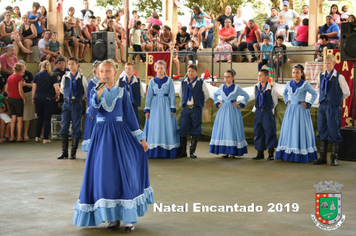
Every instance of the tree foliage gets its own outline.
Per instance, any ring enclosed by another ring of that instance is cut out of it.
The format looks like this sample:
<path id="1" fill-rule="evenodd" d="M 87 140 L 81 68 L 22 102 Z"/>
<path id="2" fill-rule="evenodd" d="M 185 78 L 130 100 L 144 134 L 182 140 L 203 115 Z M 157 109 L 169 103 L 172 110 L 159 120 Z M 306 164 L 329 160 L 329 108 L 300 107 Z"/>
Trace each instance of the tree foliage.
<path id="1" fill-rule="evenodd" d="M 112 9 L 114 12 L 115 15 L 115 11 L 116 11 L 121 8 L 123 8 L 123 0 L 96 0 L 96 6 L 102 7 L 108 9 Z"/>

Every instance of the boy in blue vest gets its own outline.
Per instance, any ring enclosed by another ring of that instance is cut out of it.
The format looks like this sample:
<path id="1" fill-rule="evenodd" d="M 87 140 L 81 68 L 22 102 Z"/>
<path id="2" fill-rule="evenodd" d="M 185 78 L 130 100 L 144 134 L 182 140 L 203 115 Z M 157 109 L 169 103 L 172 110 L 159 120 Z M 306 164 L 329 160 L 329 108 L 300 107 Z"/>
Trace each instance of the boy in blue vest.
<path id="1" fill-rule="evenodd" d="M 70 121 L 72 121 L 72 142 L 70 159 L 75 159 L 79 141 L 82 135 L 81 128 L 81 118 L 83 110 L 81 101 L 86 97 L 88 84 L 87 83 L 87 79 L 79 71 L 79 63 L 78 59 L 74 57 L 70 57 L 68 60 L 68 67 L 70 71 L 62 77 L 60 91 L 63 95 L 64 100 L 62 108 L 61 117 L 61 122 L 62 128 L 60 134 L 62 137 L 62 154 L 56 158 L 61 159 L 68 158 L 68 140 Z"/>
<path id="2" fill-rule="evenodd" d="M 324 66 L 326 71 L 321 73 L 317 82 L 316 90 L 319 94 L 319 102 L 317 126 L 318 126 L 318 134 L 316 138 L 319 140 L 319 144 L 320 158 L 312 163 L 318 165 L 323 164 L 327 164 L 327 147 L 329 141 L 331 144 L 331 166 L 338 166 L 338 159 L 339 143 L 343 141 L 340 133 L 341 121 L 341 110 L 342 100 L 350 95 L 350 91 L 344 76 L 337 72 L 334 68 L 336 63 L 334 55 L 327 55 L 324 60 Z"/>
<path id="3" fill-rule="evenodd" d="M 278 144 L 276 133 L 276 124 L 274 115 L 272 110 L 277 106 L 278 100 L 276 92 L 272 85 L 268 83 L 269 73 L 268 69 L 261 69 L 258 74 L 258 83 L 254 87 L 255 107 L 254 132 L 254 142 L 255 148 L 258 152 L 257 156 L 252 158 L 254 160 L 264 159 L 264 150 L 268 148 L 268 160 L 274 160 L 274 149 Z"/>
<path id="4" fill-rule="evenodd" d="M 140 125 L 139 112 L 139 108 L 141 105 L 141 100 L 144 96 L 144 90 L 139 78 L 138 78 L 133 74 L 134 72 L 134 63 L 128 61 L 125 65 L 125 76 L 119 78 L 117 82 L 117 86 L 120 87 L 126 88 L 127 91 L 130 97 L 133 108 L 138 122 Z"/>
<path id="5" fill-rule="evenodd" d="M 179 92 L 181 99 L 181 105 L 183 108 L 181 112 L 179 124 L 178 134 L 180 135 L 180 143 L 181 151 L 177 158 L 187 157 L 186 146 L 187 148 L 187 136 L 190 132 L 191 136 L 190 157 L 193 158 L 197 158 L 195 152 L 199 135 L 202 133 L 202 113 L 205 102 L 209 97 L 209 93 L 205 82 L 197 76 L 198 70 L 197 66 L 194 64 L 188 65 L 188 72 L 187 70 L 188 77 L 182 80 L 181 84 L 181 88 Z"/>

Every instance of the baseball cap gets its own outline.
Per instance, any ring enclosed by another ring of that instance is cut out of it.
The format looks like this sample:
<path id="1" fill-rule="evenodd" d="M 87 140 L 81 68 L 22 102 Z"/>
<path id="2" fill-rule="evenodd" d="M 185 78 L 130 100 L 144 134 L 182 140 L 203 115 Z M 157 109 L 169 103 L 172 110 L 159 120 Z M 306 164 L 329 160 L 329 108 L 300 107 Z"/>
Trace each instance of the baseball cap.
<path id="1" fill-rule="evenodd" d="M 263 30 L 269 29 L 271 27 L 267 24 L 264 24 L 263 26 Z"/>
<path id="2" fill-rule="evenodd" d="M 289 2 L 287 1 L 283 1 L 283 5 L 289 6 Z"/>

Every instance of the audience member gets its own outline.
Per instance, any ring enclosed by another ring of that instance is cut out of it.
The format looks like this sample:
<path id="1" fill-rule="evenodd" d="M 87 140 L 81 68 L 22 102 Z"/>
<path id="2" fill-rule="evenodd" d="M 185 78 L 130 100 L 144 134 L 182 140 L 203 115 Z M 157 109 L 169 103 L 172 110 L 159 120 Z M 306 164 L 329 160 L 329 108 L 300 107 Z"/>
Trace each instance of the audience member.
<path id="1" fill-rule="evenodd" d="M 333 16 L 332 17 L 333 22 L 336 23 L 339 27 L 340 29 L 341 19 L 341 15 L 338 9 L 338 5 L 336 4 L 332 4 L 331 6 L 329 15 Z"/>
<path id="2" fill-rule="evenodd" d="M 84 38 L 90 40 L 90 45 L 92 46 L 92 31 L 93 32 L 97 31 L 97 29 L 95 25 L 95 16 L 89 16 L 90 20 L 89 24 L 86 24 L 82 29 L 82 33 Z M 91 61 L 93 61 L 92 51 L 92 47 L 91 48 Z"/>
<path id="3" fill-rule="evenodd" d="M 269 38 L 269 43 L 272 47 L 273 50 L 274 40 L 274 36 L 272 32 L 271 33 L 270 28 L 268 24 L 265 24 L 263 27 L 263 31 L 261 35 L 261 39 L 260 43 L 256 43 L 253 45 L 254 49 L 256 52 L 260 50 L 261 47 L 264 42 L 263 41 L 264 38 L 267 37 Z"/>
<path id="4" fill-rule="evenodd" d="M 271 59 L 270 56 L 271 56 L 270 51 L 271 53 L 273 49 L 273 45 L 271 44 L 270 43 L 270 38 L 267 36 L 266 35 L 263 39 L 263 44 L 261 46 L 261 51 L 260 58 L 258 62 L 258 71 L 260 71 L 262 69 L 263 65 L 267 65 L 270 59 Z"/>
<path id="5" fill-rule="evenodd" d="M 159 20 L 159 16 L 156 12 L 152 12 L 152 14 L 146 21 L 146 23 L 149 23 L 148 28 L 150 29 L 153 25 L 157 25 L 161 26 L 163 25 L 161 21 Z"/>
<path id="6" fill-rule="evenodd" d="M 309 9 L 308 5 L 303 5 L 302 8 L 302 14 L 300 15 L 301 19 L 300 24 L 297 26 L 301 26 L 303 25 L 302 20 L 305 19 L 309 19 Z"/>
<path id="7" fill-rule="evenodd" d="M 4 21 L 6 12 L 9 11 L 12 13 L 13 11 L 13 7 L 12 6 L 8 6 L 6 7 L 4 12 L 0 13 L 0 22 Z"/>
<path id="8" fill-rule="evenodd" d="M 242 17 L 242 9 L 240 6 L 237 10 L 237 14 L 238 15 L 234 16 L 232 23 L 233 21 L 233 25 L 237 33 L 237 39 L 238 39 L 240 35 L 247 25 L 247 21 Z"/>
<path id="9" fill-rule="evenodd" d="M 277 18 L 279 18 L 279 22 L 277 26 L 276 31 L 275 38 L 277 38 L 279 36 L 283 36 L 284 40 L 284 42 L 288 42 L 289 40 L 289 29 L 290 29 L 288 25 L 286 24 L 285 23 L 285 17 L 282 15 L 281 15 Z"/>
<path id="10" fill-rule="evenodd" d="M 79 49 L 81 48 L 81 52 L 82 54 L 84 46 L 83 44 L 79 45 L 79 41 L 78 38 L 75 37 L 74 30 L 74 22 L 73 18 L 69 17 L 65 20 L 63 28 L 64 30 L 64 37 L 63 44 L 66 52 L 69 57 L 72 57 L 72 53 L 69 47 L 72 46 L 74 51 L 74 57 L 79 58 L 79 60 L 82 60 L 82 57 L 78 57 L 79 53 Z M 81 54 L 79 55 L 82 56 Z"/>
<path id="11" fill-rule="evenodd" d="M 320 44 L 317 50 L 317 55 L 316 53 L 317 59 L 316 57 L 315 62 L 323 62 L 324 60 L 324 56 L 323 54 L 324 48 L 329 49 L 335 49 L 335 44 L 330 43 L 327 35 L 321 35 L 319 41 L 320 39 Z"/>
<path id="12" fill-rule="evenodd" d="M 355 15 L 353 15 L 351 14 L 348 18 L 348 22 L 355 22 L 356 20 L 356 19 Z"/>
<path id="13" fill-rule="evenodd" d="M 29 18 L 27 15 L 23 15 L 22 18 L 24 23 L 21 26 L 19 30 L 19 34 L 22 39 L 22 42 L 25 47 L 29 50 L 30 50 L 30 47 L 33 46 L 37 45 L 37 31 L 35 26 L 29 22 Z M 30 54 L 26 54 L 26 58 L 25 59 L 26 63 L 29 63 L 30 61 Z"/>
<path id="14" fill-rule="evenodd" d="M 0 62 L 0 94 L 3 94 L 7 79 L 7 77 L 8 77 L 6 73 L 2 71 L 2 65 Z"/>
<path id="15" fill-rule="evenodd" d="M 46 8 L 42 5 L 42 7 L 41 5 L 39 10 L 40 16 L 40 20 L 42 28 L 43 31 L 47 29 L 47 12 Z"/>
<path id="16" fill-rule="evenodd" d="M 75 10 L 75 8 L 73 7 L 69 7 L 68 11 L 67 12 L 68 16 L 65 16 L 64 18 L 64 22 L 65 22 L 69 19 L 70 19 L 74 20 L 75 16 L 74 18 Z"/>
<path id="17" fill-rule="evenodd" d="M 57 32 L 53 32 L 51 35 L 51 39 L 46 45 L 46 49 L 50 51 L 56 53 L 54 54 L 50 54 L 50 57 L 54 57 L 56 58 L 60 56 L 62 56 L 63 58 L 62 52 L 62 48 L 60 42 L 58 40 L 58 36 Z"/>
<path id="18" fill-rule="evenodd" d="M 308 18 L 304 18 L 302 21 L 303 25 L 297 28 L 296 31 L 296 36 L 295 34 L 296 39 L 293 43 L 294 46 L 308 46 L 308 34 L 309 30 L 308 23 L 309 25 L 309 20 Z"/>
<path id="19" fill-rule="evenodd" d="M 38 45 L 39 54 L 40 60 L 41 62 L 45 60 L 49 60 L 54 66 L 54 63 L 56 59 L 56 53 L 49 50 L 47 50 L 46 46 L 51 40 L 51 31 L 47 29 L 47 30 L 44 31 L 44 36 L 43 38 L 39 40 Z"/>
<path id="20" fill-rule="evenodd" d="M 40 4 L 37 2 L 33 2 L 32 7 L 32 11 L 28 11 L 27 14 L 29 17 L 29 22 L 34 24 L 34 25 L 36 28 L 37 34 L 37 38 L 40 39 L 42 38 L 43 29 L 41 23 L 41 16 L 39 12 L 38 11 L 40 7 Z"/>
<path id="21" fill-rule="evenodd" d="M 0 93 L 0 143 L 6 142 L 10 134 L 10 127 L 9 123 L 11 122 L 11 118 L 9 115 L 10 112 L 9 107 L 7 100 L 7 99 L 4 95 Z"/>
<path id="22" fill-rule="evenodd" d="M 12 74 L 14 65 L 18 62 L 18 59 L 15 54 L 15 47 L 13 44 L 9 44 L 6 48 L 6 53 L 2 54 L 0 57 L 1 67 L 1 71 L 5 73 L 8 76 Z"/>
<path id="23" fill-rule="evenodd" d="M 133 48 L 135 52 L 142 52 L 141 43 L 141 21 L 137 21 L 134 25 L 130 32 L 131 40 L 131 45 Z M 146 60 L 145 55 L 141 53 L 139 55 L 141 58 L 140 62 L 145 62 Z M 135 55 L 134 53 L 133 58 L 133 62 L 135 59 L 136 53 Z"/>
<path id="24" fill-rule="evenodd" d="M 287 49 L 285 45 L 283 43 L 284 39 L 282 35 L 279 35 L 276 40 L 276 44 L 273 49 L 274 53 L 272 54 L 274 55 L 273 59 L 273 63 L 275 70 L 276 72 L 277 70 L 277 78 L 281 77 L 280 76 L 280 69 L 281 65 L 285 63 L 287 61 L 286 50 Z"/>
<path id="25" fill-rule="evenodd" d="M 106 18 L 104 20 L 101 24 L 101 25 L 104 29 L 108 27 L 108 26 L 107 24 L 110 19 L 114 20 L 115 19 L 115 15 L 114 17 L 113 14 L 112 9 L 111 11 L 110 9 L 106 11 Z"/>
<path id="26" fill-rule="evenodd" d="M 159 37 L 160 37 L 160 39 L 159 43 L 162 45 L 163 51 L 166 51 L 169 47 L 169 43 L 174 40 L 173 34 L 170 27 L 164 24 L 162 32 Z"/>
<path id="27" fill-rule="evenodd" d="M 327 15 L 329 16 L 326 16 L 326 24 L 322 25 L 318 33 L 318 37 L 319 39 L 321 35 L 327 35 L 329 39 L 330 43 L 337 45 L 338 41 L 340 37 L 339 28 L 337 24 L 333 22 L 333 19 L 331 15 Z"/>
<path id="28" fill-rule="evenodd" d="M 232 28 L 231 20 L 228 18 L 225 19 L 224 27 L 221 28 L 218 33 L 219 43 L 215 50 L 217 52 L 229 52 L 226 54 L 215 54 L 215 61 L 224 61 L 231 62 L 231 60 L 232 44 L 236 43 L 236 31 L 233 26 Z"/>
<path id="29" fill-rule="evenodd" d="M 254 51 L 253 44 L 258 43 L 259 43 L 261 39 L 261 32 L 260 28 L 256 25 L 254 20 L 252 19 L 251 18 L 248 22 L 248 26 L 245 27 L 239 38 L 237 43 L 238 51 L 244 51 L 244 49 L 248 48 L 248 49 L 251 53 L 251 62 L 255 62 L 257 59 L 255 56 Z M 247 59 L 245 55 L 242 55 L 241 63 L 242 62 L 247 62 Z M 246 41 L 242 43 L 242 39 L 244 35 L 246 37 Z"/>
<path id="30" fill-rule="evenodd" d="M 176 66 L 176 75 L 173 75 L 172 78 L 175 79 L 179 79 L 181 74 L 180 73 L 180 63 L 178 57 L 177 49 L 175 48 L 175 44 L 172 40 L 169 44 L 169 48 L 165 51 L 167 52 L 171 52 L 173 53 L 172 58 L 173 58 L 173 62 Z"/>
<path id="31" fill-rule="evenodd" d="M 290 42 L 293 42 L 294 40 L 294 32 L 295 26 L 299 26 L 301 21 L 301 17 L 299 15 L 295 10 L 291 9 L 289 9 L 289 2 L 287 1 L 283 1 L 283 12 L 282 10 L 279 14 L 279 16 L 283 15 L 285 18 L 285 24 L 287 24 L 289 28 L 289 34 L 287 40 L 288 38 Z M 296 24 L 294 24 L 294 19 L 298 19 L 297 20 Z"/>
<path id="32" fill-rule="evenodd" d="M 188 50 L 188 44 L 190 40 L 190 34 L 187 33 L 187 27 L 185 26 L 184 25 L 178 33 L 177 32 L 176 41 L 176 47 L 177 51 Z"/>
<path id="33" fill-rule="evenodd" d="M 341 18 L 341 22 L 347 22 L 350 15 L 350 13 L 348 11 L 348 6 L 346 5 L 345 4 L 342 8 Z"/>
<path id="34" fill-rule="evenodd" d="M 13 10 L 12 16 L 12 20 L 15 24 L 17 30 L 19 30 L 21 25 L 23 24 L 23 19 L 22 19 L 20 10 L 18 6 L 15 6 Z"/>
<path id="35" fill-rule="evenodd" d="M 225 22 L 226 18 L 229 18 L 232 23 L 233 26 L 234 22 L 234 17 L 235 16 L 231 15 L 231 8 L 230 6 L 226 6 L 225 9 L 225 14 L 218 17 L 218 19 L 216 23 L 216 26 L 219 31 L 220 27 L 220 24 L 222 29 L 225 25 Z"/>
<path id="36" fill-rule="evenodd" d="M 64 58 L 62 57 L 58 57 L 55 62 L 55 67 L 52 71 L 57 78 L 59 84 L 61 84 L 61 81 L 64 75 L 68 73 L 70 71 L 66 66 L 66 62 Z M 62 110 L 63 100 L 63 94 L 60 93 L 60 96 L 58 101 L 54 101 L 54 105 L 53 114 L 60 115 Z"/>
<path id="37" fill-rule="evenodd" d="M 82 22 L 82 27 L 86 25 L 88 25 L 91 20 L 90 17 L 95 15 L 93 11 L 89 9 L 89 1 L 87 0 L 83 0 L 84 8 L 85 9 L 81 10 L 81 16 L 80 18 Z"/>
<path id="38" fill-rule="evenodd" d="M 141 21 L 142 24 L 143 22 L 143 21 L 139 19 L 138 18 L 137 12 L 138 11 L 134 10 L 132 12 L 132 19 L 129 20 L 129 30 L 131 30 L 134 25 L 136 21 Z M 142 25 L 144 25 L 143 23 Z"/>
<path id="39" fill-rule="evenodd" d="M 192 24 L 193 19 L 196 21 L 196 25 L 194 31 L 194 37 L 197 37 L 198 39 L 198 47 L 200 50 L 200 46 L 202 41 L 202 33 L 205 31 L 206 27 L 206 22 L 204 18 L 209 18 L 210 20 L 210 16 L 206 13 L 200 10 L 201 9 L 197 6 L 196 5 L 193 9 L 193 13 L 191 17 L 190 24 Z"/>
<path id="40" fill-rule="evenodd" d="M 214 31 L 215 21 L 212 19 L 207 19 L 206 17 L 206 22 L 207 26 L 205 31 L 204 31 L 202 35 L 203 41 L 202 40 L 203 48 L 212 48 L 214 36 Z"/>
<path id="41" fill-rule="evenodd" d="M 150 39 L 152 42 L 153 51 L 163 51 L 163 45 L 162 45 L 158 43 L 159 41 L 159 36 L 160 26 L 156 24 L 151 27 L 152 29 L 149 31 L 151 36 L 151 39 Z"/>
<path id="42" fill-rule="evenodd" d="M 144 28 L 142 31 L 141 36 L 142 34 L 141 46 L 142 44 L 142 50 L 145 51 L 152 51 L 152 47 L 151 43 L 152 44 L 150 40 L 149 31 L 147 28 Z M 142 25 L 144 25 L 143 23 Z"/>
<path id="43" fill-rule="evenodd" d="M 270 26 L 270 30 L 275 36 L 276 34 L 277 25 L 278 19 L 278 9 L 274 7 L 274 8 L 271 9 L 271 15 L 268 19 L 267 17 L 265 24 L 268 24 Z"/>
<path id="44" fill-rule="evenodd" d="M 100 16 L 96 16 L 95 26 L 97 27 L 97 31 L 101 31 L 101 24 L 100 26 L 101 22 L 101 17 Z"/>

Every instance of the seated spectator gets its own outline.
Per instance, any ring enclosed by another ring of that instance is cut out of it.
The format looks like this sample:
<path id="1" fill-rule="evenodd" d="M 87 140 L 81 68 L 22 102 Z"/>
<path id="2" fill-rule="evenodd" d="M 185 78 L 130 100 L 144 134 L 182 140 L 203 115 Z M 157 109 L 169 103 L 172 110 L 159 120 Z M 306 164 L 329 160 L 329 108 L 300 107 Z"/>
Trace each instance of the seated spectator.
<path id="1" fill-rule="evenodd" d="M 145 27 L 142 31 L 141 36 L 142 34 L 141 46 L 142 44 L 142 51 L 151 51 L 152 49 L 152 42 L 150 41 L 149 30 L 146 28 Z"/>
<path id="2" fill-rule="evenodd" d="M 324 48 L 329 49 L 335 49 L 335 45 L 329 42 L 329 39 L 327 35 L 321 35 L 320 38 L 320 45 L 318 47 L 315 62 L 323 62 L 323 54 Z"/>
<path id="3" fill-rule="evenodd" d="M 37 31 L 35 26 L 29 22 L 29 19 L 27 15 L 24 15 L 22 18 L 24 23 L 21 26 L 19 32 L 20 37 L 21 35 L 23 45 L 28 49 L 30 50 L 30 47 L 33 46 L 37 45 Z M 30 61 L 30 54 L 26 54 L 26 58 L 25 59 L 26 63 L 29 63 Z"/>
<path id="4" fill-rule="evenodd" d="M 342 8 L 341 18 L 341 22 L 347 22 L 350 15 L 350 13 L 348 11 L 348 6 L 346 5 L 345 4 Z"/>
<path id="5" fill-rule="evenodd" d="M 6 12 L 9 11 L 10 11 L 12 15 L 13 11 L 13 7 L 12 6 L 8 6 L 4 9 L 6 10 L 0 13 L 0 22 L 4 21 Z"/>
<path id="6" fill-rule="evenodd" d="M 75 12 L 75 8 L 73 7 L 69 7 L 67 14 L 69 15 L 64 17 L 64 22 L 65 22 L 69 19 L 70 19 L 74 20 L 75 18 L 74 16 Z"/>
<path id="7" fill-rule="evenodd" d="M 60 43 L 57 39 L 58 39 L 58 35 L 57 32 L 53 32 L 51 35 L 51 39 L 46 45 L 46 49 L 50 51 L 55 54 L 49 54 L 47 55 L 47 59 L 49 62 L 52 57 L 57 58 L 60 56 L 62 56 L 63 57 L 61 48 L 61 44 Z"/>
<path id="8" fill-rule="evenodd" d="M 270 38 L 267 36 L 266 35 L 263 39 L 263 44 L 261 46 L 261 51 L 260 58 L 258 62 L 258 71 L 260 71 L 262 69 L 263 65 L 267 65 L 270 59 L 271 54 L 269 53 L 273 50 L 273 46 L 274 45 L 270 44 Z"/>
<path id="9" fill-rule="evenodd" d="M 190 40 L 190 34 L 187 33 L 187 27 L 185 26 L 184 25 L 178 33 L 177 32 L 176 41 L 176 47 L 177 51 L 188 50 L 188 44 Z"/>
<path id="10" fill-rule="evenodd" d="M 9 142 L 24 142 L 24 139 L 22 138 L 23 118 L 23 112 L 26 101 L 23 90 L 22 86 L 23 80 L 22 75 L 24 74 L 25 70 L 24 66 L 17 62 L 14 66 L 14 74 L 10 75 L 7 81 L 7 84 L 5 90 L 8 94 L 8 99 L 10 110 L 11 117 L 10 132 L 10 137 Z M 15 136 L 15 128 L 16 126 L 17 136 Z"/>
<path id="11" fill-rule="evenodd" d="M 125 57 L 124 53 L 123 53 L 125 49 L 123 44 L 122 44 L 119 36 L 120 36 L 118 31 L 113 20 L 111 18 L 107 23 L 108 27 L 104 31 L 115 32 L 116 43 L 115 47 L 116 46 L 115 50 L 116 50 L 115 56 L 115 60 L 119 62 L 119 63 L 124 62 L 125 62 Z M 118 49 L 120 49 L 121 61 L 118 58 Z"/>
<path id="12" fill-rule="evenodd" d="M 251 62 L 255 62 L 257 59 L 255 56 L 254 51 L 253 44 L 258 43 L 260 42 L 261 32 L 260 28 L 256 25 L 254 20 L 250 19 L 248 22 L 248 26 L 245 27 L 239 38 L 237 43 L 238 51 L 244 51 L 244 49 L 248 48 L 252 55 L 251 60 Z M 242 55 L 241 63 L 242 62 L 247 62 L 247 59 L 245 55 Z M 246 37 L 246 41 L 242 43 L 242 39 L 244 35 Z"/>
<path id="13" fill-rule="evenodd" d="M 196 25 L 193 33 L 195 38 L 196 36 L 198 39 L 198 49 L 200 49 L 200 47 L 202 40 L 202 35 L 206 28 L 206 22 L 204 18 L 206 18 L 210 19 L 211 17 L 206 13 L 202 11 L 201 10 L 198 6 L 195 6 L 193 9 L 193 13 L 191 17 L 190 24 L 192 24 L 193 18 L 196 22 Z"/>
<path id="14" fill-rule="evenodd" d="M 174 40 L 173 33 L 171 32 L 171 28 L 169 26 L 165 25 L 163 28 L 163 32 L 160 35 L 160 39 L 159 43 L 162 45 L 163 51 L 166 51 L 169 47 L 169 43 Z"/>
<path id="15" fill-rule="evenodd" d="M 83 36 L 82 30 L 80 26 L 81 21 L 77 18 L 75 18 L 75 23 L 73 27 L 74 32 L 74 36 L 77 40 L 78 38 L 79 48 L 79 62 L 83 62 L 87 63 L 88 61 L 85 60 L 85 56 L 86 56 L 88 51 L 90 47 L 90 41 L 85 39 Z"/>
<path id="16" fill-rule="evenodd" d="M 281 77 L 280 76 L 280 69 L 279 69 L 283 63 L 284 64 L 287 60 L 286 51 L 287 47 L 283 44 L 284 38 L 281 34 L 277 37 L 276 44 L 273 49 L 274 53 L 273 54 L 273 63 L 275 70 L 276 72 L 277 70 L 277 78 Z M 272 66 L 272 61 L 271 64 Z"/>
<path id="17" fill-rule="evenodd" d="M 267 24 L 266 23 L 263 27 L 263 31 L 261 37 L 261 41 L 260 43 L 256 43 L 253 45 L 254 49 L 256 52 L 259 51 L 263 43 L 263 39 L 266 37 L 267 37 L 271 40 L 269 40 L 269 44 L 273 45 L 272 46 L 272 50 L 273 49 L 274 41 L 274 36 L 272 32 L 270 30 L 270 26 Z"/>
<path id="18" fill-rule="evenodd" d="M 17 6 L 15 6 L 13 10 L 13 15 L 12 13 L 13 17 L 12 20 L 15 24 L 17 30 L 19 30 L 21 25 L 24 23 L 22 17 L 21 18 L 21 13 L 19 7 Z"/>
<path id="19" fill-rule="evenodd" d="M 7 100 L 7 98 L 2 94 L 0 94 L 0 143 L 6 142 L 7 138 L 10 134 L 10 127 L 9 123 L 11 122 L 11 118 L 9 115 L 10 112 L 9 107 Z"/>
<path id="20" fill-rule="evenodd" d="M 232 48 L 232 44 L 236 43 L 236 31 L 232 26 L 230 18 L 226 18 L 225 22 L 224 27 L 219 30 L 218 37 L 220 39 L 219 44 L 216 48 L 215 52 L 230 52 L 227 54 L 215 54 L 215 61 L 226 61 L 231 62 L 231 56 Z"/>
<path id="21" fill-rule="evenodd" d="M 89 9 L 89 2 L 88 0 L 84 0 L 83 2 L 84 6 L 84 8 L 85 9 L 81 10 L 81 16 L 80 18 L 82 22 L 82 27 L 88 24 L 89 24 L 90 20 L 90 17 L 95 15 L 93 11 Z"/>
<path id="22" fill-rule="evenodd" d="M 46 46 L 51 40 L 51 31 L 47 29 L 47 30 L 44 31 L 44 36 L 43 38 L 39 40 L 38 45 L 39 54 L 40 60 L 41 62 L 47 60 L 49 60 L 53 65 L 54 68 L 54 63 L 56 59 L 56 53 L 49 50 L 47 50 Z"/>
<path id="23" fill-rule="evenodd" d="M 7 79 L 8 75 L 7 77 L 7 74 L 2 71 L 2 66 L 0 62 L 0 94 L 3 94 Z"/>
<path id="24" fill-rule="evenodd" d="M 150 36 L 151 36 L 150 40 L 152 43 L 152 51 L 163 51 L 163 45 L 161 44 L 159 44 L 159 38 L 160 26 L 156 24 L 152 26 L 150 32 Z"/>
<path id="25" fill-rule="evenodd" d="M 25 47 L 24 46 L 21 41 L 17 30 L 16 29 L 14 22 L 11 21 L 11 12 L 7 11 L 5 15 L 5 19 L 0 25 L 0 29 L 1 41 L 5 43 L 7 45 L 12 44 L 15 46 L 16 50 L 16 55 L 18 55 L 18 48 L 20 48 L 23 53 L 25 53 L 30 54 L 34 52 L 30 50 Z"/>
<path id="26" fill-rule="evenodd" d="M 110 19 L 113 20 L 115 19 L 115 15 L 114 17 L 113 14 L 112 9 L 111 11 L 110 9 L 106 11 L 106 18 L 104 20 L 101 24 L 101 25 L 103 28 L 104 29 L 108 27 L 108 22 Z"/>
<path id="27" fill-rule="evenodd" d="M 180 73 L 180 63 L 178 59 L 178 55 L 177 50 L 175 47 L 175 44 L 172 40 L 169 44 L 169 48 L 165 51 L 168 52 L 173 52 L 173 62 L 176 66 L 176 75 L 173 75 L 172 79 L 179 79 L 181 74 Z"/>
<path id="28" fill-rule="evenodd" d="M 288 42 L 289 40 L 289 27 L 286 23 L 285 25 L 285 19 L 284 15 L 281 15 L 277 18 L 279 19 L 279 23 L 277 25 L 276 29 L 276 33 L 275 38 L 277 39 L 278 36 L 283 36 L 284 41 L 282 42 Z"/>
<path id="29" fill-rule="evenodd" d="M 42 37 L 42 33 L 44 32 L 42 26 L 41 20 L 41 16 L 39 12 L 38 12 L 40 8 L 40 4 L 37 2 L 33 2 L 32 7 L 32 11 L 28 11 L 27 14 L 29 17 L 29 22 L 33 24 L 36 28 L 37 34 L 37 39 L 41 39 Z"/>
<path id="30" fill-rule="evenodd" d="M 69 57 L 72 57 L 72 53 L 70 49 L 70 46 L 72 46 L 74 51 L 74 57 L 79 58 L 80 62 L 81 61 L 84 59 L 82 57 L 78 57 L 79 53 L 80 48 L 81 49 L 80 53 L 81 52 L 80 56 L 82 56 L 82 54 L 84 46 L 83 44 L 79 44 L 79 40 L 76 36 L 75 38 L 74 27 L 74 22 L 73 18 L 69 17 L 68 18 L 64 23 L 63 30 L 64 28 L 64 37 L 63 44 L 66 52 Z"/>
<path id="31" fill-rule="evenodd" d="M 100 25 L 101 23 L 101 17 L 100 16 L 96 16 L 95 26 L 97 27 L 97 31 L 101 31 Z"/>
<path id="32" fill-rule="evenodd" d="M 13 72 L 13 67 L 18 61 L 18 59 L 15 54 L 15 47 L 13 44 L 9 44 L 6 48 L 6 53 L 2 54 L 0 57 L 1 67 L 1 71 L 7 75 L 8 76 L 12 74 Z"/>
<path id="33" fill-rule="evenodd" d="M 43 31 L 47 29 L 47 11 L 45 7 L 43 6 L 41 6 L 39 10 L 40 16 L 40 20 L 42 28 Z"/>
<path id="34" fill-rule="evenodd" d="M 318 37 L 319 39 L 321 35 L 327 35 L 329 39 L 329 42 L 335 44 L 336 46 L 340 37 L 339 28 L 337 24 L 333 22 L 333 19 L 331 15 L 328 15 L 326 18 L 326 24 L 322 25 L 318 33 Z"/>
<path id="35" fill-rule="evenodd" d="M 332 19 L 334 23 L 338 25 L 339 29 L 340 28 L 341 20 L 341 14 L 338 10 L 338 5 L 336 4 L 332 4 L 331 6 L 329 15 L 332 16 Z"/>
<path id="36" fill-rule="evenodd" d="M 56 75 L 59 85 L 60 84 L 63 76 L 64 75 L 70 71 L 66 66 L 66 62 L 64 58 L 62 57 L 58 57 L 55 62 L 55 67 L 52 72 L 53 72 L 54 75 Z M 60 93 L 60 97 L 58 101 L 54 101 L 54 105 L 53 114 L 60 115 L 62 110 L 63 100 L 63 94 Z"/>
<path id="37" fill-rule="evenodd" d="M 212 19 L 210 19 L 206 18 L 206 25 L 207 25 L 206 29 L 203 33 L 202 35 L 203 41 L 202 40 L 203 48 L 212 48 L 214 36 L 214 31 L 215 21 Z M 209 16 L 211 15 L 208 12 Z"/>
<path id="38" fill-rule="evenodd" d="M 146 23 L 149 23 L 149 28 L 148 26 L 149 30 L 153 25 L 158 24 L 156 25 L 162 26 L 163 24 L 162 25 L 162 21 L 159 20 L 159 16 L 156 12 L 152 12 L 152 14 L 146 21 Z"/>
<path id="39" fill-rule="evenodd" d="M 302 23 L 303 25 L 297 28 L 296 31 L 296 39 L 293 43 L 294 46 L 308 46 L 308 36 L 309 28 L 308 26 L 309 20 L 310 19 L 306 18 L 302 20 Z"/>
<path id="40" fill-rule="evenodd" d="M 86 24 L 82 29 L 82 33 L 84 38 L 90 40 L 90 45 L 91 47 L 92 45 L 92 32 L 98 31 L 95 25 L 95 20 L 96 20 L 95 16 L 91 16 L 89 17 L 90 19 L 89 24 Z M 93 61 L 92 48 L 92 46 L 91 49 L 91 62 Z"/>
<path id="41" fill-rule="evenodd" d="M 242 9 L 240 6 L 237 10 L 237 14 L 238 15 L 234 16 L 233 23 L 235 29 L 237 33 L 237 39 L 238 39 L 240 35 L 247 25 L 247 21 L 242 17 Z"/>
<path id="42" fill-rule="evenodd" d="M 355 22 L 356 21 L 356 17 L 355 16 L 351 14 L 348 18 L 348 22 Z"/>

